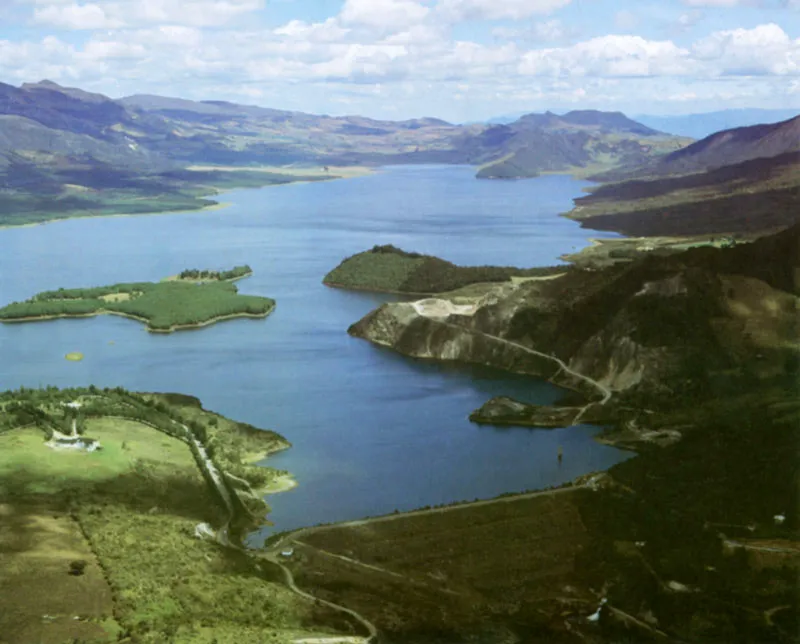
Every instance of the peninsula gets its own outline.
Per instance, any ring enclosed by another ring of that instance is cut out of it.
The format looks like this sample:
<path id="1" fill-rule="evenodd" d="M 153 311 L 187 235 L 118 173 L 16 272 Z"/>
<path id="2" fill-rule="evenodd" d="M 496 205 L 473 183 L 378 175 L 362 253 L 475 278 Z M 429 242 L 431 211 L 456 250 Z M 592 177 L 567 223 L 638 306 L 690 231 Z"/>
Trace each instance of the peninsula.
<path id="1" fill-rule="evenodd" d="M 371 249 L 347 258 L 325 276 L 323 283 L 329 286 L 356 290 L 416 294 L 422 295 L 447 292 L 477 284 L 488 284 L 524 278 L 550 277 L 569 270 L 569 266 L 544 267 L 523 269 L 514 267 L 476 266 L 463 267 L 433 256 L 404 251 L 392 245 L 376 245 Z"/>
<path id="2" fill-rule="evenodd" d="M 266 561 L 253 561 L 239 548 L 241 536 L 263 520 L 268 509 L 260 490 L 287 473 L 249 463 L 291 445 L 281 435 L 240 423 L 204 409 L 198 399 L 180 394 L 134 393 L 121 388 L 90 387 L 69 389 L 45 388 L 0 392 L 0 571 L 0 630 L 9 643 L 42 642 L 232 642 L 251 644 L 350 634 L 359 626 L 344 620 L 338 611 L 313 604 L 279 583 L 280 570 Z"/>
<path id="3" fill-rule="evenodd" d="M 252 274 L 248 265 L 227 271 L 185 271 L 176 279 L 159 282 L 124 283 L 101 287 L 70 289 L 43 292 L 23 302 L 14 302 L 0 309 L 0 321 L 7 323 L 37 321 L 73 317 L 89 317 L 101 314 L 119 315 L 144 322 L 149 332 L 168 333 L 178 330 L 199 328 L 224 320 L 242 317 L 261 318 L 268 316 L 275 307 L 275 301 L 267 297 L 241 295 L 231 281 Z M 196 273 L 198 281 L 191 277 Z"/>

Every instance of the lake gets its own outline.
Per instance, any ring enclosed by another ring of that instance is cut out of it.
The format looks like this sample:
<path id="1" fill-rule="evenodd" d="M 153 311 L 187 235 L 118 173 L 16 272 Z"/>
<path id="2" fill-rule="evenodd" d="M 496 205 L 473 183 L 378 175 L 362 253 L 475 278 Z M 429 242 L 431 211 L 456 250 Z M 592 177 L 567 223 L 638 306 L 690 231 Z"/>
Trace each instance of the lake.
<path id="1" fill-rule="evenodd" d="M 346 328 L 379 304 L 397 297 L 324 288 L 320 280 L 346 256 L 388 242 L 409 251 L 433 254 L 460 264 L 553 265 L 559 255 L 585 246 L 589 237 L 609 236 L 584 229 L 557 214 L 567 210 L 586 183 L 561 175 L 522 181 L 478 181 L 469 167 L 395 167 L 355 179 L 234 191 L 220 197 L 231 206 L 217 211 L 153 216 L 74 219 L 40 226 L 0 230 L 0 302 L 23 300 L 42 290 L 155 280 L 188 268 L 227 268 L 247 262 L 256 274 L 238 283 L 242 292 L 276 298 L 278 307 L 267 320 L 233 320 L 199 330 L 165 335 L 148 334 L 141 323 L 113 316 L 0 326 L 0 389 L 41 386 L 122 386 L 131 390 L 181 392 L 199 397 L 208 409 L 285 435 L 295 447 L 269 459 L 269 465 L 291 471 L 300 483 L 293 491 L 271 496 L 273 526 L 262 533 L 432 505 L 560 484 L 586 472 L 606 469 L 630 454 L 593 441 L 597 429 L 586 426 L 552 430 L 502 429 L 473 425 L 466 417 L 492 396 L 503 394 L 542 404 L 554 402 L 562 392 L 547 383 L 485 369 L 410 360 L 347 335 Z M 83 362 L 68 362 L 63 356 L 72 350 L 86 354 Z M 557 463 L 557 446 L 563 446 L 563 463 Z"/>

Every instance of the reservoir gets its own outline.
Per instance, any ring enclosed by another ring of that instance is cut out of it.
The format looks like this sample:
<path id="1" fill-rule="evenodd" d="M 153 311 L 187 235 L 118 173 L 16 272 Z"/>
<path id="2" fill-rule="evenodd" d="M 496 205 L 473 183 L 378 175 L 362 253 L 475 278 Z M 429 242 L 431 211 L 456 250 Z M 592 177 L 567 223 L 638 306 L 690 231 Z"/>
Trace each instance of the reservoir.
<path id="1" fill-rule="evenodd" d="M 479 427 L 468 422 L 467 415 L 493 396 L 502 394 L 537 403 L 553 403 L 562 392 L 549 384 L 481 368 L 414 361 L 348 336 L 347 327 L 381 303 L 397 296 L 347 292 L 322 286 L 322 277 L 347 256 L 383 243 L 460 263 L 529 266 L 553 265 L 560 254 L 586 247 L 588 238 L 605 236 L 556 215 L 567 210 L 586 183 L 561 175 L 522 181 L 479 181 L 470 167 L 403 167 L 388 168 L 360 178 L 228 192 L 219 198 L 231 206 L 207 212 L 151 216 L 73 219 L 40 226 L 0 230 L 0 303 L 23 300 L 43 290 L 157 280 L 187 268 L 225 269 L 247 262 L 256 274 L 238 283 L 241 292 L 276 298 L 277 310 L 266 320 L 233 320 L 199 330 L 164 335 L 147 333 L 143 324 L 113 316 L 0 326 L 0 390 L 44 386 L 121 386 L 134 391 L 181 392 L 199 397 L 207 409 L 283 434 L 295 447 L 268 460 L 271 466 L 291 471 L 300 484 L 294 490 L 269 497 L 275 531 L 561 484 L 583 473 L 606 469 L 629 454 L 593 441 L 596 429 L 587 426 L 550 430 Z M 86 355 L 80 363 L 63 359 L 69 351 Z M 563 463 L 557 461 L 558 445 L 563 447 Z"/>

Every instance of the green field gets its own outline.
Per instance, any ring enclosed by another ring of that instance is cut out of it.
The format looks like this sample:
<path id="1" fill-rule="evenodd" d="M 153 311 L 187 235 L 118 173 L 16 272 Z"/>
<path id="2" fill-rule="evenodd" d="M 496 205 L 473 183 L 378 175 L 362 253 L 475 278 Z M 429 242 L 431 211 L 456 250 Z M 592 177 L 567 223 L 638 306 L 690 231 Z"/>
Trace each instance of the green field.
<path id="1" fill-rule="evenodd" d="M 24 302 L 15 302 L 0 309 L 0 321 L 10 322 L 76 316 L 90 316 L 107 313 L 129 316 L 146 322 L 150 331 L 159 332 L 169 332 L 177 329 L 202 326 L 224 318 L 233 317 L 266 317 L 275 307 L 275 301 L 264 297 L 239 295 L 236 285 L 229 282 L 219 281 L 196 283 L 181 280 L 155 283 L 128 283 L 87 289 L 63 289 L 41 293 Z"/>
<path id="2" fill-rule="evenodd" d="M 135 422 L 119 419 L 95 419 L 90 422 L 87 435 L 99 440 L 104 449 L 95 453 L 88 453 L 77 450 L 53 450 L 44 444 L 42 430 L 32 427 L 13 430 L 0 435 L 0 493 L 11 491 L 3 488 L 4 483 L 14 480 L 14 473 L 24 471 L 29 478 L 30 486 L 26 492 L 52 494 L 70 488 L 81 488 L 119 476 L 134 469 L 139 461 L 167 462 L 177 469 L 196 469 L 196 463 L 186 444 L 177 439 L 161 434 L 155 434 L 153 429 Z"/>

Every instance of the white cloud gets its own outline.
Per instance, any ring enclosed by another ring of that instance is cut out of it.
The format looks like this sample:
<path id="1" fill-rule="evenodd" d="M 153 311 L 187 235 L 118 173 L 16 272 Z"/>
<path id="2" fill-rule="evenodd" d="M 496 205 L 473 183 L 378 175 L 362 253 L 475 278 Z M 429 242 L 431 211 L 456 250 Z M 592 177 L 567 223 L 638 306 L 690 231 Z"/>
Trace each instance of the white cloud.
<path id="1" fill-rule="evenodd" d="M 264 0 L 114 0 L 81 4 L 59 0 L 32 0 L 41 7 L 34 9 L 33 18 L 35 23 L 64 29 L 79 30 L 126 28 L 157 24 L 169 24 L 214 27 L 223 25 L 237 18 L 264 7 Z"/>
<path id="2" fill-rule="evenodd" d="M 350 30 L 342 27 L 336 19 L 331 18 L 322 23 L 308 23 L 298 20 L 294 20 L 273 31 L 275 35 L 316 43 L 341 41 L 346 37 Z"/>
<path id="3" fill-rule="evenodd" d="M 523 19 L 540 14 L 550 14 L 568 5 L 573 0 L 440 0 L 437 9 L 440 15 L 452 21 L 477 20 Z"/>
<path id="4" fill-rule="evenodd" d="M 293 20 L 277 28 L 260 29 L 258 22 L 229 24 L 234 18 L 248 16 L 263 0 L 93 0 L 26 0 L 39 22 L 70 29 L 95 24 L 83 44 L 71 44 L 53 37 L 27 42 L 0 41 L 0 78 L 19 81 L 47 78 L 115 95 L 149 92 L 203 99 L 258 100 L 259 104 L 311 111 L 329 111 L 345 105 L 353 112 L 412 109 L 413 104 L 433 105 L 434 96 L 443 110 L 432 114 L 453 118 L 455 97 L 465 110 L 496 103 L 498 114 L 532 106 L 583 105 L 610 109 L 653 102 L 660 112 L 659 102 L 693 107 L 721 100 L 744 103 L 749 95 L 765 102 L 798 100 L 798 83 L 789 76 L 800 77 L 800 43 L 775 24 L 712 33 L 690 44 L 618 34 L 575 42 L 578 35 L 571 25 L 555 17 L 531 18 L 566 6 L 570 0 L 440 0 L 362 0 L 345 0 L 341 13 L 317 23 Z M 496 40 L 488 43 L 454 40 L 450 32 L 458 21 L 477 19 L 513 19 L 515 23 L 488 26 Z M 687 9 L 674 27 L 686 29 L 703 16 L 699 11 Z"/>
<path id="5" fill-rule="evenodd" d="M 118 19 L 107 16 L 103 8 L 95 4 L 78 5 L 73 3 L 64 5 L 50 5 L 34 10 L 34 22 L 71 30 L 82 30 L 105 29 L 121 27 L 124 23 Z"/>
<path id="6" fill-rule="evenodd" d="M 569 48 L 546 49 L 529 52 L 523 56 L 519 66 L 520 74 L 536 76 L 594 76 L 607 77 L 687 75 L 694 67 L 687 50 L 678 47 L 670 41 L 649 41 L 637 36 L 606 36 L 579 43 Z"/>
<path id="7" fill-rule="evenodd" d="M 389 28 L 400 29 L 421 23 L 430 14 L 430 9 L 417 0 L 346 0 L 339 19 L 345 24 L 363 25 L 383 29 Z"/>
<path id="8" fill-rule="evenodd" d="M 800 72 L 800 39 L 792 40 L 780 26 L 772 23 L 749 29 L 740 29 L 716 32 L 694 44 L 692 49 L 694 57 L 708 63 L 714 71 L 725 74 L 746 75 L 772 74 L 777 75 L 794 74 Z"/>

